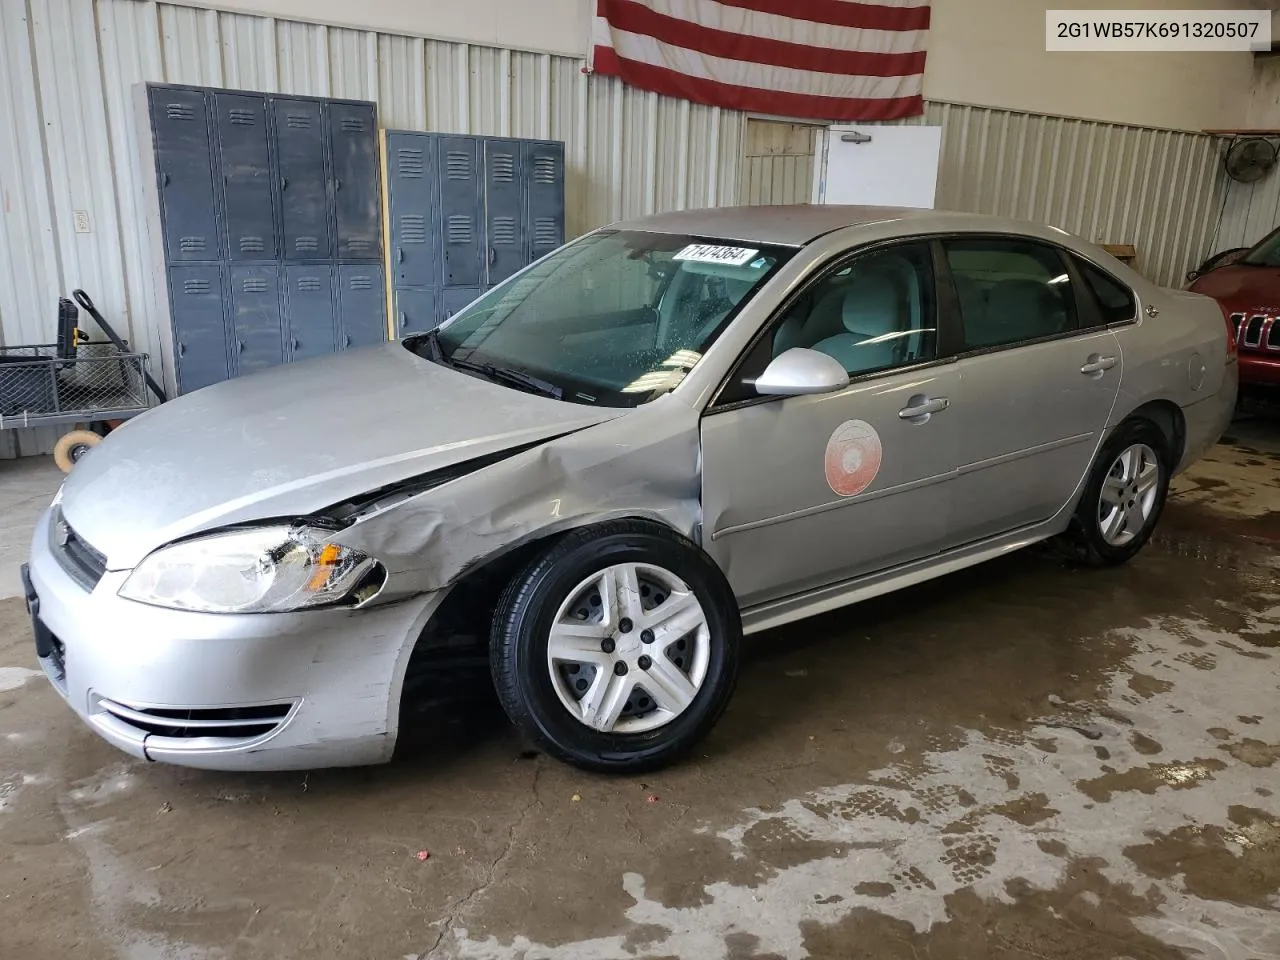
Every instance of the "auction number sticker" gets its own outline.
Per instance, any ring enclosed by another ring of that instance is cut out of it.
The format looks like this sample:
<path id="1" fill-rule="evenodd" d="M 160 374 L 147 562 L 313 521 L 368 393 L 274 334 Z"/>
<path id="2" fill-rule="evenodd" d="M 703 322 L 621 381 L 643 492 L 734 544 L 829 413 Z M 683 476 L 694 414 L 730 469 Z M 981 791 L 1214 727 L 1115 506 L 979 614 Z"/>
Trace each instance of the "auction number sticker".
<path id="1" fill-rule="evenodd" d="M 677 260 L 740 266 L 745 265 L 757 255 L 758 249 L 706 244 L 690 244 L 677 253 L 673 259 Z"/>
<path id="2" fill-rule="evenodd" d="M 844 497 L 854 496 L 866 490 L 875 480 L 881 465 L 883 452 L 880 438 L 872 425 L 863 420 L 850 420 L 839 424 L 829 439 L 825 453 L 825 475 L 830 488 L 837 494 Z"/>

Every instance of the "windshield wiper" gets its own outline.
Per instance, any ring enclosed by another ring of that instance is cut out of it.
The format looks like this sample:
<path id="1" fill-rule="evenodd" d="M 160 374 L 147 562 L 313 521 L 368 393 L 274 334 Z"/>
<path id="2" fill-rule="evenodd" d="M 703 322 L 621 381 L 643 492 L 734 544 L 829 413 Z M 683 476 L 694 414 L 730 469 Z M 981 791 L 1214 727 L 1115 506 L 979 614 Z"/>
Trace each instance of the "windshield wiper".
<path id="1" fill-rule="evenodd" d="M 564 397 L 562 388 L 542 379 L 518 370 L 487 364 L 477 363 L 452 357 L 442 361 L 455 368 L 480 374 L 488 379 L 560 400 Z"/>

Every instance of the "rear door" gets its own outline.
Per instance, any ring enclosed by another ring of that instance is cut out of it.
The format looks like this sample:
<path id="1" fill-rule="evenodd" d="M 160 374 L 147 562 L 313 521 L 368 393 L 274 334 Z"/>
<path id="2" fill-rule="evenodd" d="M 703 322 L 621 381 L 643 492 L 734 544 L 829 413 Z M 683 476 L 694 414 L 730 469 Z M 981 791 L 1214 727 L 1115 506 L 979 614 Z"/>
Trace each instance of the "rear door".
<path id="1" fill-rule="evenodd" d="M 742 362 L 702 420 L 704 547 L 724 570 L 741 604 L 749 606 L 895 566 L 936 553 L 948 528 L 956 437 L 951 400 L 958 386 L 955 365 L 940 359 L 930 252 L 926 242 L 889 245 L 835 262 L 786 305 Z M 761 398 L 748 385 L 775 356 L 792 347 L 808 347 L 837 358 L 851 375 L 851 385 L 838 392 L 813 396 Z"/>
<path id="2" fill-rule="evenodd" d="M 953 494 L 957 507 L 946 545 L 958 546 L 1051 518 L 1066 504 L 1090 466 L 1118 394 L 1123 369 L 1120 345 L 1067 253 L 1053 245 L 1015 236 L 978 236 L 942 240 L 949 308 L 955 312 L 963 330 L 954 412 L 960 462 Z"/>

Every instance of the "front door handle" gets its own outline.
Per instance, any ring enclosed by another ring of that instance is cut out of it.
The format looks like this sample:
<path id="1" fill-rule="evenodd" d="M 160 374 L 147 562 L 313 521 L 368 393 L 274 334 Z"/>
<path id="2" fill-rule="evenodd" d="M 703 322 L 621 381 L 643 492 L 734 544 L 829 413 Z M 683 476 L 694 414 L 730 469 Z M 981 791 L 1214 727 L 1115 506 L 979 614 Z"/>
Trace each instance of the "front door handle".
<path id="1" fill-rule="evenodd" d="M 1118 362 L 1116 357 L 1112 356 L 1103 356 L 1096 354 L 1091 354 L 1087 359 L 1085 364 L 1079 369 L 1082 374 L 1099 377 L 1106 371 L 1114 367 Z"/>
<path id="2" fill-rule="evenodd" d="M 918 395 L 911 398 L 909 404 L 898 412 L 899 418 L 917 424 L 926 422 L 932 414 L 946 410 L 949 406 L 949 397 L 929 397 Z"/>

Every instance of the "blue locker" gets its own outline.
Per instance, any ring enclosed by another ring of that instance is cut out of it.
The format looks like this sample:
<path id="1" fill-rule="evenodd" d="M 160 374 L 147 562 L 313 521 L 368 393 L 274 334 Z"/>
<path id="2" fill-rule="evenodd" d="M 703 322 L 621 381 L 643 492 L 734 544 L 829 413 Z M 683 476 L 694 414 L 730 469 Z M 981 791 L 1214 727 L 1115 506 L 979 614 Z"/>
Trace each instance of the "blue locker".
<path id="1" fill-rule="evenodd" d="M 381 213 L 377 143 L 376 114 L 372 104 L 333 102 L 328 105 L 334 199 L 336 249 L 339 259 L 379 259 L 381 255 Z"/>
<path id="2" fill-rule="evenodd" d="M 280 268 L 275 264 L 233 265 L 229 270 L 231 296 L 234 363 L 237 375 L 243 375 L 277 365 L 284 362 L 278 282 Z"/>
<path id="3" fill-rule="evenodd" d="M 396 335 L 399 338 L 428 331 L 439 325 L 443 318 L 441 312 L 441 290 L 437 288 L 402 288 L 395 291 L 395 313 Z"/>
<path id="4" fill-rule="evenodd" d="M 436 170 L 436 138 L 429 134 L 391 133 L 387 139 L 388 164 L 391 181 L 389 197 L 393 279 L 394 286 L 428 287 L 440 284 L 441 255 L 438 241 L 439 221 L 438 181 Z"/>
<path id="5" fill-rule="evenodd" d="M 278 97 L 270 99 L 278 165 L 283 246 L 282 254 L 285 259 L 328 259 L 333 255 L 328 223 L 329 195 L 325 166 L 325 141 L 321 120 L 321 104 L 317 101 Z"/>
<path id="6" fill-rule="evenodd" d="M 168 262 L 217 260 L 220 254 L 217 236 L 213 166 L 206 97 L 203 91 L 152 87 L 149 96 L 166 255 Z"/>
<path id="7" fill-rule="evenodd" d="M 277 256 L 275 221 L 273 210 L 275 192 L 271 175 L 265 97 L 217 93 L 213 98 L 222 184 L 227 258 L 233 261 L 256 260 L 274 260 Z"/>
<path id="8" fill-rule="evenodd" d="M 543 256 L 564 243 L 565 195 L 564 144 L 557 142 L 531 142 L 525 144 L 524 156 L 527 220 L 529 232 L 529 263 Z"/>
<path id="9" fill-rule="evenodd" d="M 439 163 L 441 232 L 443 245 L 444 287 L 477 286 L 482 282 L 482 224 L 480 218 L 482 202 L 481 181 L 479 169 L 479 140 L 473 137 L 445 136 L 439 139 Z"/>
<path id="10" fill-rule="evenodd" d="M 387 338 L 387 325 L 382 268 L 374 264 L 341 264 L 339 268 L 339 310 L 342 335 L 341 346 L 351 348 L 385 342 Z"/>
<path id="11" fill-rule="evenodd" d="M 484 291 L 477 287 L 454 287 L 452 288 L 443 288 L 441 300 L 441 312 L 440 323 L 450 318 L 481 295 Z"/>
<path id="12" fill-rule="evenodd" d="M 227 379 L 230 372 L 224 318 L 224 294 L 221 269 L 218 265 L 180 266 L 169 269 L 170 300 L 174 335 L 174 350 L 179 391 L 185 393 Z"/>
<path id="13" fill-rule="evenodd" d="M 522 144 L 519 140 L 488 138 L 484 140 L 485 202 L 487 261 L 486 283 L 493 286 L 515 273 L 527 263 L 525 236 L 525 210 L 522 169 Z"/>
<path id="14" fill-rule="evenodd" d="M 336 325 L 333 268 L 327 264 L 290 264 L 285 267 L 286 287 L 286 353 L 289 360 L 294 361 L 334 353 L 337 348 L 337 329 Z"/>

